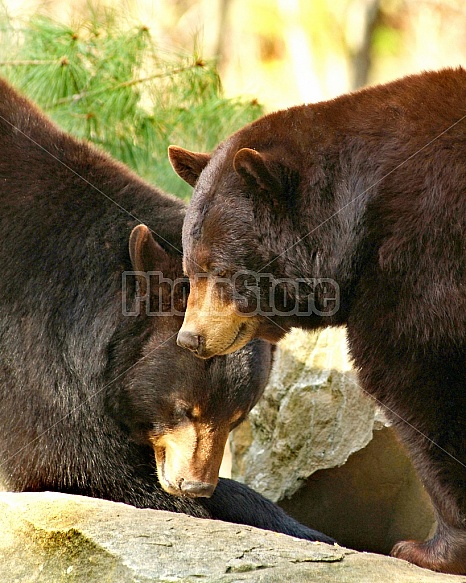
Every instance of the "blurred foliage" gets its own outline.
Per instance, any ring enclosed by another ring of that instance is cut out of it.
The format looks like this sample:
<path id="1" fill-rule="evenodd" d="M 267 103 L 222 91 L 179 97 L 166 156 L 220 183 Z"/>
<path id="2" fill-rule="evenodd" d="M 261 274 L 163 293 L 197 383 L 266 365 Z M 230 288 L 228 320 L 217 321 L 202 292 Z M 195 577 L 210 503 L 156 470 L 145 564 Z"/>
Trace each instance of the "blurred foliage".
<path id="1" fill-rule="evenodd" d="M 168 162 L 167 151 L 168 144 L 177 144 L 197 151 L 209 151 L 232 132 L 261 115 L 263 110 L 257 102 L 240 99 L 227 99 L 223 96 L 218 74 L 213 64 L 204 61 L 199 55 L 168 52 L 158 46 L 147 27 L 130 23 L 111 9 L 95 11 L 91 9 L 83 20 L 71 25 L 65 25 L 43 16 L 37 16 L 19 25 L 6 17 L 2 19 L 0 46 L 0 73 L 41 106 L 62 128 L 78 137 L 92 141 L 135 170 L 139 175 L 166 190 L 184 198 L 190 195 L 191 189 L 176 176 Z"/>
<path id="2" fill-rule="evenodd" d="M 226 92 L 230 95 L 243 95 L 247 92 L 259 98 L 269 110 L 331 98 L 368 84 L 386 82 L 407 74 L 450 66 L 466 65 L 466 1 L 460 0 L 159 0 L 155 3 L 146 0 L 145 7 L 155 5 L 157 26 L 164 36 L 179 45 L 190 46 L 193 31 L 197 31 L 202 39 L 205 54 L 219 57 L 219 69 Z M 226 4 L 228 8 L 227 14 L 219 17 Z M 127 0 L 137 5 L 143 0 Z"/>

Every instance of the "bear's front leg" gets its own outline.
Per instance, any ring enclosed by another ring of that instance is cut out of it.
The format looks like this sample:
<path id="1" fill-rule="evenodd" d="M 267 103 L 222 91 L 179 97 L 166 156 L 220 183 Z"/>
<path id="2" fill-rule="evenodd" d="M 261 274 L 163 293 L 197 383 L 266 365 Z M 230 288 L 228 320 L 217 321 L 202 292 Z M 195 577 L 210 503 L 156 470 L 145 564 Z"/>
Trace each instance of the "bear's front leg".
<path id="1" fill-rule="evenodd" d="M 391 552 L 392 556 L 406 560 L 419 566 L 440 572 L 466 575 L 466 416 L 465 363 L 463 350 L 455 347 L 422 347 L 418 349 L 411 343 L 404 346 L 398 337 L 398 344 L 385 342 L 372 334 L 372 343 L 362 343 L 350 327 L 350 338 L 356 363 L 360 370 L 360 382 L 365 391 L 373 396 L 389 418 L 408 451 L 421 480 L 432 501 L 437 521 L 436 534 L 428 541 L 403 541 L 396 543 Z"/>
<path id="2" fill-rule="evenodd" d="M 445 397 L 437 399 L 437 409 L 434 415 L 432 392 L 426 393 L 411 404 L 410 410 L 399 408 L 402 419 L 398 418 L 394 424 L 411 453 L 414 464 L 426 489 L 430 496 L 434 507 L 437 520 L 437 529 L 435 535 L 429 540 L 423 542 L 409 541 L 397 542 L 391 552 L 392 556 L 406 560 L 419 566 L 440 572 L 466 575 L 466 469 L 464 463 L 464 409 L 462 409 L 462 398 L 455 398 L 455 392 L 445 393 Z M 431 416 L 426 414 L 426 409 L 430 409 Z M 411 390 L 411 398 L 416 397 Z"/>

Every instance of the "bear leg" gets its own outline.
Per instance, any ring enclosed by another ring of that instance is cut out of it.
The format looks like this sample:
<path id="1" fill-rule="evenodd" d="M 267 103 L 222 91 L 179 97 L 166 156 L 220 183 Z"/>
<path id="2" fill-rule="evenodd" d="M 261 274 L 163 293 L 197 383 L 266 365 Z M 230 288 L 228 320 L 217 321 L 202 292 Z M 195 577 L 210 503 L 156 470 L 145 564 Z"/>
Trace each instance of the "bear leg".
<path id="1" fill-rule="evenodd" d="M 406 447 L 422 482 L 431 499 L 437 519 L 437 531 L 431 539 L 423 542 L 409 541 L 398 542 L 392 549 L 392 555 L 431 570 L 454 574 L 466 574 L 466 440 L 465 436 L 466 418 L 465 364 L 463 351 L 457 349 L 415 350 L 411 347 L 390 351 L 390 346 L 385 345 L 383 355 L 373 360 L 368 372 L 360 363 L 362 387 L 381 404 L 401 440 Z M 366 352 L 370 352 L 370 345 L 362 345 Z"/>
<path id="2" fill-rule="evenodd" d="M 439 395 L 435 402 L 432 398 L 433 390 L 417 401 L 418 405 L 417 418 L 410 417 L 407 408 L 403 412 L 402 417 L 411 421 L 407 423 L 397 418 L 394 424 L 400 436 L 410 452 L 414 464 L 434 506 L 437 522 L 437 530 L 432 538 L 424 542 L 408 541 L 398 542 L 391 551 L 392 556 L 407 560 L 419 566 L 440 572 L 466 575 L 466 472 L 464 442 L 464 414 L 466 409 L 463 394 L 458 391 L 451 390 L 446 398 Z M 426 407 L 430 409 L 430 415 L 425 414 Z M 415 409 L 415 405 L 411 404 L 411 413 Z M 422 434 L 416 427 L 421 427 Z M 412 397 L 414 392 L 408 392 Z M 449 388 L 455 388 L 453 384 Z"/>

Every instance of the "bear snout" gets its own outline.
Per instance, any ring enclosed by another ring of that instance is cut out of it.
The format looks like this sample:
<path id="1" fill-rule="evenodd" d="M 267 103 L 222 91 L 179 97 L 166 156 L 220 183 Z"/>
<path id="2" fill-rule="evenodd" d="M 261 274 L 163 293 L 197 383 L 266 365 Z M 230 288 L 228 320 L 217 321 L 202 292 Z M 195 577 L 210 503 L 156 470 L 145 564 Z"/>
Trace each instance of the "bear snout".
<path id="1" fill-rule="evenodd" d="M 187 421 L 180 426 L 162 435 L 156 435 L 148 436 L 153 445 L 156 461 L 157 473 L 160 484 L 165 491 L 176 496 L 201 497 L 211 497 L 218 483 L 219 472 L 225 446 L 229 432 L 229 422 L 213 428 L 209 423 Z"/>

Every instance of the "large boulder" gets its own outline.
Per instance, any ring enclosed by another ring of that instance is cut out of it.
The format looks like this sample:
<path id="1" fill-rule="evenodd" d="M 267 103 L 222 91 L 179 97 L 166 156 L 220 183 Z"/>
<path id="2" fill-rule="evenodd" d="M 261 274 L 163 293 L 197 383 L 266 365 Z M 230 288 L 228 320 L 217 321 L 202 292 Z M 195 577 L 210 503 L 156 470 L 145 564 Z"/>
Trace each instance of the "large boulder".
<path id="1" fill-rule="evenodd" d="M 293 495 L 310 475 L 318 470 L 340 466 L 346 462 L 350 455 L 366 446 L 372 438 L 374 426 L 379 421 L 376 403 L 361 392 L 347 355 L 345 334 L 343 329 L 327 329 L 318 334 L 311 334 L 295 329 L 280 343 L 276 353 L 275 363 L 268 386 L 263 397 L 250 414 L 249 421 L 234 432 L 232 442 L 232 477 L 241 479 L 274 501 Z"/>
<path id="2" fill-rule="evenodd" d="M 387 553 L 396 541 L 405 538 L 426 538 L 434 526 L 434 518 L 430 501 L 418 479 L 409 458 L 386 421 L 379 403 L 362 391 L 348 357 L 345 329 L 327 329 L 313 334 L 295 329 L 282 340 L 277 349 L 275 364 L 264 396 L 252 411 L 247 422 L 234 431 L 230 445 L 232 453 L 232 477 L 247 484 L 282 506 L 300 521 L 335 537 L 341 543 L 356 549 Z"/>
<path id="3" fill-rule="evenodd" d="M 25 582 L 55 583 L 69 581 L 75 583 L 149 583 L 156 582 L 211 583 L 248 581 L 256 583 L 308 583 L 315 581 L 322 583 L 385 583 L 390 580 L 399 583 L 463 583 L 463 577 L 435 574 L 396 559 L 353 551 L 339 547 L 299 540 L 284 535 L 217 521 L 192 518 L 186 515 L 153 510 L 143 510 L 113 502 L 56 493 L 0 493 L 0 579 L 2 583 Z"/>

